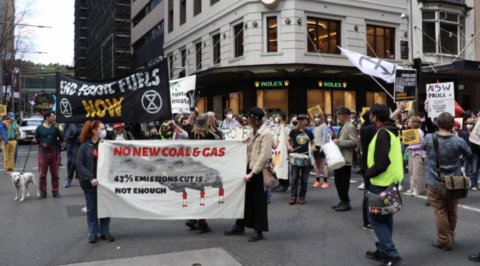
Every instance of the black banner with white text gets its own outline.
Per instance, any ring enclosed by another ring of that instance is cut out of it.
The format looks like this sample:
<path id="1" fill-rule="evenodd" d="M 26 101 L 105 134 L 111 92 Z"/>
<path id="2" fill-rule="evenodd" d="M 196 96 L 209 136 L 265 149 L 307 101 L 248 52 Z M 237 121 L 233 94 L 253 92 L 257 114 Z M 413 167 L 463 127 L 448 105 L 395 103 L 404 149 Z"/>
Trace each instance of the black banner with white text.
<path id="1" fill-rule="evenodd" d="M 100 120 L 106 123 L 117 123 L 121 122 L 125 123 L 158 121 L 172 118 L 168 73 L 166 61 L 161 61 L 153 66 L 125 77 L 110 80 L 94 81 L 80 80 L 61 73 L 57 73 L 57 86 L 56 90 L 57 100 L 57 122 L 64 123 L 82 123 L 88 120 Z"/>

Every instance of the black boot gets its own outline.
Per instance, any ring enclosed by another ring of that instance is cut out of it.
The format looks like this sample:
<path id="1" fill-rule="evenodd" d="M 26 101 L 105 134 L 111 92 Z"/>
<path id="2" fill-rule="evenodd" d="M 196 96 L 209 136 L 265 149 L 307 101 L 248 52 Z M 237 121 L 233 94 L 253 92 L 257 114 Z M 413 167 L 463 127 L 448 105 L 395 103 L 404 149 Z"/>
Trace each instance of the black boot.
<path id="1" fill-rule="evenodd" d="M 196 225 L 196 229 L 200 230 L 201 233 L 207 233 L 211 231 L 211 229 L 208 225 L 207 222 L 201 222 L 199 221 Z"/>
<path id="2" fill-rule="evenodd" d="M 244 228 L 237 225 L 234 225 L 231 230 L 227 231 L 224 232 L 224 234 L 228 236 L 239 235 L 243 235 L 245 234 L 245 230 Z"/>
<path id="3" fill-rule="evenodd" d="M 471 255 L 470 255 L 468 259 L 471 261 L 478 262 L 480 262 L 480 252 L 479 254 Z"/>
<path id="4" fill-rule="evenodd" d="M 351 206 L 349 202 L 342 202 L 335 210 L 340 212 L 349 211 L 351 210 Z"/>
<path id="5" fill-rule="evenodd" d="M 248 241 L 251 242 L 256 242 L 260 240 L 264 239 L 262 231 L 260 231 L 254 230 L 253 234 L 248 238 Z"/>
<path id="6" fill-rule="evenodd" d="M 339 207 L 340 205 L 341 207 L 342 202 L 340 202 L 336 205 L 331 206 L 332 209 L 335 209 Z"/>
<path id="7" fill-rule="evenodd" d="M 189 230 L 197 230 L 196 225 L 197 224 L 197 220 L 187 220 L 188 221 L 184 224 L 191 229 Z"/>

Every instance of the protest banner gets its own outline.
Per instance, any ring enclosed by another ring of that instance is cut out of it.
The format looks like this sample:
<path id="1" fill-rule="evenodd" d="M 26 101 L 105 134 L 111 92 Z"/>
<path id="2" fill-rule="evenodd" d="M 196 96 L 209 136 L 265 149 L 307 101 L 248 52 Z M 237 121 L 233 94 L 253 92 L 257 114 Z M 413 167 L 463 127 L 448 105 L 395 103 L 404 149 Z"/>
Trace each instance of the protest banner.
<path id="1" fill-rule="evenodd" d="M 469 139 L 470 141 L 471 142 L 475 144 L 480 145 L 480 119 L 479 119 L 476 124 L 470 135 Z"/>
<path id="2" fill-rule="evenodd" d="M 249 137 L 252 130 L 246 127 L 241 128 L 239 127 L 235 127 L 231 128 L 225 128 L 221 129 L 225 137 L 225 140 L 236 140 L 241 141 Z"/>
<path id="3" fill-rule="evenodd" d="M 7 110 L 6 105 L 0 105 L 0 114 L 1 116 L 5 116 L 7 114 Z"/>
<path id="4" fill-rule="evenodd" d="M 270 128 L 273 136 L 273 141 L 279 141 L 278 148 L 272 151 L 272 160 L 274 167 L 274 169 L 278 179 L 288 180 L 288 152 L 286 144 L 286 139 L 287 137 L 285 133 L 285 127 L 281 125 L 275 125 Z"/>
<path id="5" fill-rule="evenodd" d="M 395 80 L 394 102 L 416 101 L 417 79 L 417 71 L 414 69 L 396 69 Z"/>
<path id="6" fill-rule="evenodd" d="M 454 84 L 452 81 L 447 83 L 443 83 L 427 84 L 427 99 L 429 100 L 428 109 L 428 115 L 430 118 L 434 118 L 438 117 L 441 113 L 446 112 L 450 113 L 451 115 L 455 117 L 455 111 L 454 88 Z"/>
<path id="7" fill-rule="evenodd" d="M 407 145 L 418 144 L 420 143 L 420 138 L 419 134 L 418 129 L 411 129 L 409 130 L 403 130 L 401 131 L 402 137 L 402 143 Z"/>
<path id="8" fill-rule="evenodd" d="M 105 123 L 116 123 L 121 122 L 125 123 L 159 121 L 172 118 L 171 108 L 170 91 L 168 87 L 168 73 L 166 61 L 163 60 L 146 69 L 125 77 L 118 78 L 110 80 L 94 81 L 80 80 L 61 73 L 57 73 L 56 103 L 57 107 L 56 116 L 57 122 L 62 123 L 83 123 L 87 120 L 101 120 Z"/>
<path id="9" fill-rule="evenodd" d="M 180 141 L 150 141 L 104 142 L 100 144 L 97 175 L 99 180 L 98 193 L 98 218 L 112 217 L 124 218 L 170 220 L 175 219 L 214 219 L 223 218 L 228 219 L 243 218 L 244 212 L 246 161 L 246 154 L 247 146 L 244 142 L 226 141 L 211 141 L 184 140 Z"/>
<path id="10" fill-rule="evenodd" d="M 171 102 L 172 114 L 184 113 L 189 113 L 191 108 L 195 108 L 195 98 L 196 76 L 194 75 L 183 78 L 169 81 L 170 86 Z"/>
<path id="11" fill-rule="evenodd" d="M 321 114 L 323 114 L 323 111 L 320 105 L 317 105 L 313 107 L 309 109 L 308 108 L 308 113 L 310 117 L 311 118 L 313 119 L 316 113 Z"/>

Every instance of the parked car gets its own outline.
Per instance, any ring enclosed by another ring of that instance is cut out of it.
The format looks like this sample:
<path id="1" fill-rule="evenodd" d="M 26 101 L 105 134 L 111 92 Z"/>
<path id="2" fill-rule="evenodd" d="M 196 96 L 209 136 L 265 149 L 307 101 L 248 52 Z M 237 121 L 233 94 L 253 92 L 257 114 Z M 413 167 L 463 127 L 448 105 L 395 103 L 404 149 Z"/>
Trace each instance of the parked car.
<path id="1" fill-rule="evenodd" d="M 25 118 L 21 121 L 20 126 L 20 132 L 19 141 L 31 141 L 34 137 L 36 128 L 44 121 L 42 117 L 32 117 L 30 118 Z"/>

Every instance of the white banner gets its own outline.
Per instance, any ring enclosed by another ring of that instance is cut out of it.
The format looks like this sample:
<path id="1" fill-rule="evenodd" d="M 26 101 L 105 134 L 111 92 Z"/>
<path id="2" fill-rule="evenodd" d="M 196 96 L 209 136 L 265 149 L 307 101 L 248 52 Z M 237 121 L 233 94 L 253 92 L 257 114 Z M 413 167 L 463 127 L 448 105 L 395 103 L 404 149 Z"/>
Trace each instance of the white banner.
<path id="1" fill-rule="evenodd" d="M 344 55 L 350 60 L 352 64 L 365 74 L 373 76 L 381 79 L 385 81 L 390 84 L 395 82 L 395 74 L 397 69 L 403 69 L 403 68 L 391 63 L 381 59 L 369 57 L 359 53 L 353 52 L 343 48 L 339 47 Z"/>
<path id="2" fill-rule="evenodd" d="M 278 148 L 272 151 L 272 160 L 276 174 L 278 179 L 288 180 L 288 152 L 286 144 L 286 139 L 287 137 L 285 133 L 285 126 L 278 125 L 270 128 L 273 135 L 273 141 L 279 140 Z"/>
<path id="3" fill-rule="evenodd" d="M 476 124 L 469 138 L 470 142 L 474 143 L 475 144 L 480 145 L 480 119 L 478 119 Z"/>
<path id="4" fill-rule="evenodd" d="M 110 217 L 144 219 L 214 219 L 223 218 L 228 219 L 243 218 L 244 212 L 245 186 L 244 176 L 246 172 L 246 143 L 234 141 L 205 141 L 195 140 L 167 141 L 156 141 L 105 142 L 100 144 L 97 175 L 99 180 L 98 193 L 98 218 Z"/>
<path id="5" fill-rule="evenodd" d="M 429 100 L 428 109 L 428 115 L 430 118 L 434 118 L 438 117 L 441 113 L 446 112 L 450 113 L 451 115 L 455 117 L 454 82 L 449 82 L 447 83 L 443 83 L 427 84 L 426 90 L 427 92 L 427 99 Z"/>
<path id="6" fill-rule="evenodd" d="M 171 104 L 172 114 L 183 113 L 190 113 L 190 108 L 195 107 L 195 98 L 196 76 L 194 75 L 183 78 L 170 81 Z"/>
<path id="7" fill-rule="evenodd" d="M 221 129 L 225 137 L 225 140 L 236 140 L 241 141 L 249 137 L 252 132 L 253 131 L 246 127 L 239 128 L 241 127 L 236 127 L 234 128 L 225 128 Z"/>

